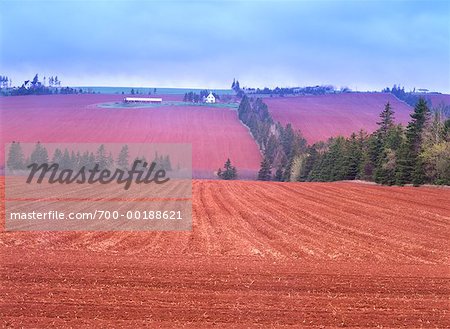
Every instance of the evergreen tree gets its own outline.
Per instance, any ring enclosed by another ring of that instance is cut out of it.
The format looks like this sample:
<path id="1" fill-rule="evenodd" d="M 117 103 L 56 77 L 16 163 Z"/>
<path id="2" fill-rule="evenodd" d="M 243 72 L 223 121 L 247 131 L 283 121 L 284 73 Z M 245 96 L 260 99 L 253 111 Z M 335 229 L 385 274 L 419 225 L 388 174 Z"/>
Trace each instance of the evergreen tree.
<path id="1" fill-rule="evenodd" d="M 62 151 L 58 148 L 56 148 L 54 152 L 53 158 L 52 159 L 52 163 L 54 164 L 58 164 L 58 166 L 61 162 L 63 157 L 63 155 Z"/>
<path id="2" fill-rule="evenodd" d="M 301 169 L 300 174 L 300 181 L 309 181 L 311 172 L 312 171 L 315 164 L 318 160 L 319 159 L 319 155 L 314 145 L 310 147 L 309 147 L 307 152 L 307 156 L 305 161 Z"/>
<path id="3" fill-rule="evenodd" d="M 129 165 L 129 160 L 128 162 L 129 156 L 129 150 L 128 145 L 124 145 L 121 149 L 121 150 L 118 156 L 116 164 L 118 168 L 124 170 L 128 169 Z"/>
<path id="4" fill-rule="evenodd" d="M 109 162 L 110 160 L 106 154 L 105 146 L 102 143 L 97 150 L 95 158 L 95 162 L 99 165 L 99 170 L 107 169 L 109 166 Z"/>
<path id="5" fill-rule="evenodd" d="M 268 139 L 266 148 L 264 153 L 268 160 L 271 165 L 273 165 L 274 162 L 276 157 L 279 146 L 278 140 L 277 139 L 274 134 L 270 134 L 270 136 Z"/>
<path id="6" fill-rule="evenodd" d="M 274 179 L 275 181 L 279 181 L 279 182 L 283 181 L 283 177 L 284 175 L 283 170 L 281 165 L 277 168 Z"/>
<path id="7" fill-rule="evenodd" d="M 79 168 L 85 167 L 86 171 L 88 169 L 90 169 L 89 164 L 89 153 L 90 152 L 86 151 L 80 156 L 79 162 L 78 160 Z"/>
<path id="8" fill-rule="evenodd" d="M 397 165 L 395 169 L 396 180 L 396 184 L 401 186 L 411 182 L 412 178 L 411 174 L 413 169 L 413 161 L 412 163 L 413 156 L 409 147 L 407 140 L 400 146 L 398 154 Z"/>
<path id="9" fill-rule="evenodd" d="M 110 151 L 107 157 L 106 164 L 106 168 L 112 168 L 114 164 L 114 160 L 111 152 Z"/>
<path id="10" fill-rule="evenodd" d="M 74 151 L 72 150 L 70 157 L 71 169 L 75 170 L 78 169 L 79 164 L 77 160 L 77 157 Z"/>
<path id="11" fill-rule="evenodd" d="M 39 81 L 38 78 L 38 74 L 36 74 L 33 79 L 31 83 L 33 86 L 34 87 L 36 87 Z"/>
<path id="12" fill-rule="evenodd" d="M 237 178 L 237 171 L 235 167 L 233 166 L 232 165 L 230 159 L 228 158 L 224 165 L 224 170 L 219 169 L 217 174 L 219 178 L 226 180 L 233 180 Z"/>
<path id="13" fill-rule="evenodd" d="M 249 98 L 245 95 L 242 99 L 238 108 L 238 115 L 239 119 L 248 125 L 245 121 L 247 121 L 246 119 L 249 114 L 250 112 L 251 114 L 251 107 L 250 103 Z"/>
<path id="14" fill-rule="evenodd" d="M 422 161 L 418 158 L 422 150 L 423 133 L 429 119 L 430 111 L 425 100 L 421 97 L 415 106 L 414 111 L 411 115 L 411 120 L 408 125 L 406 131 L 406 140 L 400 149 L 397 169 L 396 174 L 396 183 L 400 185 L 407 183 L 412 183 L 415 185 L 423 184 L 425 177 Z"/>
<path id="15" fill-rule="evenodd" d="M 62 158 L 59 164 L 59 169 L 62 170 L 70 169 L 74 169 L 73 166 L 68 149 L 66 148 L 63 153 Z"/>
<path id="16" fill-rule="evenodd" d="M 88 157 L 87 165 L 87 169 L 93 169 L 95 167 L 96 163 L 96 159 L 93 153 L 94 152 L 91 152 Z"/>
<path id="17" fill-rule="evenodd" d="M 373 178 L 375 182 L 383 184 L 392 185 L 395 181 L 395 163 L 397 154 L 396 153 L 401 141 L 395 139 L 398 137 L 395 125 L 394 124 L 394 112 L 388 102 L 385 106 L 385 108 L 380 114 L 381 121 L 377 123 L 379 127 L 373 136 L 376 140 L 376 156 L 374 156 L 374 161 L 375 167 L 373 173 Z"/>
<path id="18" fill-rule="evenodd" d="M 164 170 L 168 171 L 172 171 L 172 167 L 171 162 L 169 155 L 167 155 L 164 157 L 163 166 Z"/>
<path id="19" fill-rule="evenodd" d="M 378 138 L 376 134 L 371 134 L 367 139 L 363 146 L 363 154 L 358 177 L 364 180 L 369 180 L 369 181 L 373 180 L 379 157 L 382 151 L 382 142 L 380 138 Z"/>
<path id="20" fill-rule="evenodd" d="M 261 165 L 260 169 L 258 173 L 258 180 L 266 181 L 270 181 L 271 179 L 271 166 L 269 160 L 265 157 L 264 157 L 261 163 Z"/>
<path id="21" fill-rule="evenodd" d="M 414 186 L 419 186 L 425 183 L 425 176 L 424 165 L 422 160 L 418 155 L 415 160 L 414 166 L 414 170 L 412 174 L 412 182 Z"/>
<path id="22" fill-rule="evenodd" d="M 389 101 L 385 106 L 384 110 L 380 113 L 380 115 L 381 121 L 376 123 L 379 127 L 377 131 L 381 136 L 381 138 L 385 138 L 387 135 L 389 130 L 393 128 L 394 126 L 394 112 L 391 107 Z"/>
<path id="23" fill-rule="evenodd" d="M 38 142 L 35 147 L 35 148 L 31 154 L 30 157 L 30 163 L 32 164 L 36 164 L 40 165 L 43 164 L 48 163 L 48 153 L 45 147 L 39 142 Z"/>
<path id="24" fill-rule="evenodd" d="M 7 163 L 7 167 L 11 170 L 21 170 L 25 169 L 25 164 L 24 155 L 21 147 L 20 142 L 15 142 L 13 141 L 9 149 Z"/>
<path id="25" fill-rule="evenodd" d="M 78 169 L 79 169 L 83 166 L 82 163 L 82 157 L 79 151 L 77 151 L 75 159 L 76 167 Z"/>
<path id="26" fill-rule="evenodd" d="M 356 179 L 359 173 L 359 169 L 361 161 L 363 156 L 362 151 L 362 146 L 360 142 L 359 142 L 355 133 L 353 133 L 350 138 L 350 139 L 346 141 L 345 159 L 344 160 L 345 179 L 350 180 Z"/>
<path id="27" fill-rule="evenodd" d="M 140 162 L 136 167 L 136 169 L 140 170 L 144 170 L 144 171 L 148 169 L 151 164 L 146 158 L 145 156 L 139 157 L 140 156 L 136 157 L 132 164 L 134 164 L 135 161 L 139 160 Z M 154 168 L 157 170 L 162 169 L 160 168 L 162 167 L 158 166 L 158 162 L 156 160 L 152 161 L 155 162 L 157 166 Z M 145 162 L 147 165 L 144 167 Z"/>

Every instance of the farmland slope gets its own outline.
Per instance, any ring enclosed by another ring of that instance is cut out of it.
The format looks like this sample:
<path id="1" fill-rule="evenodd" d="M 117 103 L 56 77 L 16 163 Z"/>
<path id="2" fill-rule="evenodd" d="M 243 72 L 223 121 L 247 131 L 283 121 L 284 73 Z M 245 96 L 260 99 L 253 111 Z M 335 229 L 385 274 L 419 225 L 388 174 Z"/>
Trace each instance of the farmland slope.
<path id="1" fill-rule="evenodd" d="M 50 326 L 133 327 L 139 326 L 186 327 L 196 328 L 221 326 L 242 327 L 300 326 L 314 328 L 332 327 L 435 328 L 449 327 L 448 300 L 450 279 L 448 234 L 450 229 L 450 189 L 384 187 L 353 183 L 289 183 L 193 181 L 193 230 L 189 232 L 52 232 L 0 232 L 0 318 L 3 326 L 24 327 Z"/>
<path id="2" fill-rule="evenodd" d="M 347 136 L 362 129 L 371 132 L 375 130 L 377 126 L 376 124 L 379 120 L 379 113 L 383 110 L 386 103 L 389 102 L 394 110 L 397 123 L 406 124 L 410 119 L 409 115 L 412 110 L 410 106 L 390 94 L 378 93 L 345 93 L 326 95 L 264 98 L 274 119 L 284 124 L 291 123 L 296 129 L 300 129 L 304 136 L 310 144 L 333 137 L 340 135 Z"/>
<path id="3" fill-rule="evenodd" d="M 153 108 L 99 108 L 94 104 L 122 100 L 123 95 L 51 95 L 49 96 L 0 97 L 0 117 L 2 121 L 1 144 L 14 141 L 29 142 L 98 142 L 102 143 L 115 142 L 119 143 L 148 142 L 171 143 L 192 143 L 194 174 L 198 177 L 212 177 L 214 171 L 221 167 L 228 157 L 239 170 L 241 177 L 252 176 L 259 168 L 261 156 L 256 144 L 247 130 L 238 120 L 234 109 L 198 106 L 164 106 Z M 162 96 L 164 100 L 179 100 L 177 95 Z M 4 151 L 2 146 L 0 162 L 4 163 Z"/>

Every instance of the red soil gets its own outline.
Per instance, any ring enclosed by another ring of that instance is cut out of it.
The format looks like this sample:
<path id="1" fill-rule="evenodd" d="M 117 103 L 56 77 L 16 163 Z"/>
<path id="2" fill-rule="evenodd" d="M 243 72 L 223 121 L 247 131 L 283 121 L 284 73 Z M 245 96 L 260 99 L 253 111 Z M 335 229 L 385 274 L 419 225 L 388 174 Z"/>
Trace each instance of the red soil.
<path id="1" fill-rule="evenodd" d="M 29 142 L 110 142 L 131 143 L 135 142 L 192 143 L 194 172 L 201 176 L 212 177 L 214 171 L 221 167 L 228 156 L 244 177 L 246 173 L 255 172 L 259 169 L 261 157 L 257 146 L 245 127 L 240 123 L 234 110 L 223 108 L 213 108 L 193 106 L 168 106 L 153 108 L 111 109 L 99 108 L 92 104 L 122 100 L 123 95 L 52 95 L 44 96 L 0 97 L 0 116 L 2 123 L 1 144 L 14 141 Z M 164 100 L 180 100 L 181 95 L 162 96 Z M 2 146 L 0 162 L 4 162 L 4 151 Z"/>
<path id="2" fill-rule="evenodd" d="M 450 106 L 450 94 L 430 94 L 425 96 L 426 98 L 431 100 L 432 104 L 433 107 L 437 107 L 443 104 L 449 106 Z"/>
<path id="3" fill-rule="evenodd" d="M 193 181 L 193 231 L 186 232 L 0 232 L 0 321 L 4 327 L 80 327 L 132 327 L 143 326 L 166 327 L 273 327 L 288 326 L 316 328 L 348 327 L 409 328 L 448 328 L 450 324 L 448 313 L 448 299 L 450 282 L 448 237 L 450 228 L 450 189 L 384 187 L 352 183 L 273 183 L 255 182 Z"/>
<path id="4" fill-rule="evenodd" d="M 265 100 L 274 119 L 284 124 L 291 123 L 296 129 L 300 129 L 303 135 L 310 144 L 333 137 L 340 135 L 347 136 L 362 129 L 372 133 L 377 127 L 376 122 L 379 121 L 379 113 L 383 110 L 386 103 L 389 101 L 394 111 L 397 123 L 407 124 L 410 118 L 409 115 L 412 110 L 410 106 L 394 97 L 393 95 L 380 93 L 349 93 L 347 94 L 337 94 L 314 96 L 306 96 L 266 98 Z"/>

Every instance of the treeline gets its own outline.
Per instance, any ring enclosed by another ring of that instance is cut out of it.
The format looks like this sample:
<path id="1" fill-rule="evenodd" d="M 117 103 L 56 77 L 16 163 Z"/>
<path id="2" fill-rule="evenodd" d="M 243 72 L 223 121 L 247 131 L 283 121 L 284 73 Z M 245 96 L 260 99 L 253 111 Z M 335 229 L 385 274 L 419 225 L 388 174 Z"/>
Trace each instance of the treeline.
<path id="1" fill-rule="evenodd" d="M 398 86 L 394 84 L 392 88 L 387 87 L 382 90 L 382 92 L 389 93 L 393 94 L 395 96 L 409 105 L 414 107 L 417 103 L 419 100 L 420 96 L 412 92 L 406 92 L 404 88 L 405 87 Z"/>
<path id="2" fill-rule="evenodd" d="M 189 92 L 184 94 L 183 101 L 186 102 L 198 103 L 203 102 L 205 98 L 209 95 L 209 91 L 207 90 L 201 90 L 199 94 L 198 94 L 194 92 Z M 220 98 L 215 92 L 212 93 L 216 100 L 219 100 Z"/>
<path id="3" fill-rule="evenodd" d="M 92 169 L 98 164 L 99 170 L 116 168 L 128 170 L 133 163 L 137 160 L 144 162 L 151 163 L 144 157 L 136 157 L 130 164 L 129 157 L 129 150 L 128 145 L 123 145 L 116 159 L 114 159 L 112 153 L 107 151 L 104 145 L 100 145 L 95 153 L 87 151 L 82 152 L 78 151 L 71 151 L 66 148 L 64 150 L 57 148 L 50 159 L 49 153 L 43 144 L 38 142 L 29 157 L 25 157 L 21 146 L 20 142 L 13 142 L 10 147 L 6 164 L 8 169 L 13 170 L 25 170 L 29 164 L 58 164 L 60 170 L 77 170 L 84 167 L 88 170 Z M 163 169 L 169 172 L 173 170 L 169 155 L 163 156 L 156 153 L 152 161 L 156 163 L 155 169 Z"/>
<path id="4" fill-rule="evenodd" d="M 0 74 L 0 89 L 7 88 L 11 87 L 12 83 L 12 80 L 7 76 L 1 76 Z"/>
<path id="5" fill-rule="evenodd" d="M 450 118 L 450 106 L 445 104 L 434 104 L 429 96 L 429 94 L 417 93 L 415 89 L 411 92 L 406 92 L 404 87 L 393 85 L 392 89 L 388 87 L 382 90 L 382 92 L 390 93 L 392 94 L 409 105 L 413 107 L 416 105 L 420 98 L 424 98 L 427 102 L 428 106 L 432 109 L 432 112 L 438 111 L 442 113 L 446 118 Z M 419 92 L 425 90 L 419 89 Z"/>
<path id="6" fill-rule="evenodd" d="M 327 94 L 347 92 L 351 92 L 351 89 L 345 87 L 338 90 L 333 86 L 329 85 L 319 86 L 318 84 L 317 86 L 297 87 L 281 87 L 283 88 L 278 87 L 271 89 L 266 87 L 262 89 L 258 88 L 245 88 L 245 92 L 251 94 L 271 95 L 276 95 L 282 97 L 286 95 L 322 95 Z"/>
<path id="7" fill-rule="evenodd" d="M 39 77 L 37 73 L 32 80 L 27 80 L 19 87 L 14 87 L 8 86 L 8 81 L 11 82 L 11 80 L 7 77 L 2 77 L 0 84 L 2 87 L 0 93 L 4 96 L 36 95 L 57 94 L 74 94 L 83 93 L 83 89 L 78 89 L 67 87 L 61 87 L 61 82 L 56 75 L 55 77 L 52 76 L 48 78 L 48 84 L 45 76 L 43 82 L 39 81 Z"/>
<path id="8" fill-rule="evenodd" d="M 303 160 L 299 174 L 299 181 L 329 181 L 361 179 L 387 185 L 399 185 L 412 184 L 416 186 L 424 184 L 441 184 L 450 185 L 450 120 L 445 120 L 443 114 L 437 111 L 432 114 L 425 100 L 419 99 L 411 116 L 411 120 L 406 128 L 394 123 L 394 112 L 389 103 L 386 104 L 385 109 L 381 112 L 377 130 L 370 135 L 362 131 L 353 134 L 348 138 L 339 137 L 330 139 L 327 143 L 317 143 L 309 147 Z"/>
<path id="9" fill-rule="evenodd" d="M 307 142 L 301 135 L 299 131 L 295 131 L 290 124 L 283 126 L 278 122 L 275 123 L 268 110 L 267 106 L 260 98 L 254 99 L 244 95 L 238 109 L 238 114 L 239 118 L 249 129 L 260 149 L 263 155 L 262 167 L 258 178 L 264 180 L 269 180 L 274 179 L 280 181 L 287 181 L 291 180 L 299 157 L 306 152 Z M 275 173 L 271 173 L 274 167 Z"/>
<path id="10" fill-rule="evenodd" d="M 137 87 L 136 89 L 132 88 L 130 91 L 130 94 L 134 95 L 137 94 L 145 94 L 145 91 L 141 90 L 140 91 Z M 152 89 L 149 89 L 147 93 L 149 95 L 151 95 L 152 93 Z M 156 94 L 157 90 L 156 88 L 153 88 L 153 94 L 155 94 Z M 126 93 L 122 91 L 122 94 L 124 94 Z"/>

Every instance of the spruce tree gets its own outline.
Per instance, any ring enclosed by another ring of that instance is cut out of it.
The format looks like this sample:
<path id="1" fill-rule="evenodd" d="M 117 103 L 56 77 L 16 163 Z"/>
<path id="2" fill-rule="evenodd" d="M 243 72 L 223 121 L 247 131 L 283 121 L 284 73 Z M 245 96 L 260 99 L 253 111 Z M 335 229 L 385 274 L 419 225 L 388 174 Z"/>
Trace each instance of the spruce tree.
<path id="1" fill-rule="evenodd" d="M 118 156 L 116 164 L 118 168 L 124 170 L 128 169 L 129 165 L 129 150 L 128 145 L 124 145 L 121 149 L 121 150 Z"/>
<path id="2" fill-rule="evenodd" d="M 376 123 L 379 127 L 377 131 L 378 131 L 382 138 L 386 137 L 388 131 L 394 127 L 394 112 L 389 102 L 385 105 L 384 109 L 380 114 L 381 121 Z"/>
<path id="3" fill-rule="evenodd" d="M 362 159 L 361 163 L 358 177 L 364 180 L 373 180 L 379 156 L 382 150 L 382 143 L 380 138 L 379 138 L 376 133 L 369 136 L 365 142 L 363 146 L 363 150 Z"/>
<path id="4" fill-rule="evenodd" d="M 102 143 L 97 150 L 95 158 L 95 162 L 99 165 L 99 170 L 102 170 L 108 168 L 108 166 L 109 160 L 107 155 L 106 154 L 105 146 Z"/>
<path id="5" fill-rule="evenodd" d="M 393 132 L 395 128 L 394 121 L 394 113 L 388 101 L 383 111 L 380 114 L 381 121 L 377 123 L 379 127 L 374 134 L 374 138 L 376 139 L 376 149 L 374 149 L 375 154 L 373 158 L 375 167 L 373 173 L 373 178 L 375 182 L 389 185 L 393 184 L 395 172 L 393 172 L 394 168 L 390 168 L 392 160 L 392 156 L 394 155 L 393 150 L 399 147 L 394 145 L 394 141 L 392 140 Z"/>
<path id="6" fill-rule="evenodd" d="M 21 147 L 20 142 L 15 142 L 13 141 L 10 146 L 8 154 L 7 164 L 7 168 L 11 170 L 21 170 L 25 169 L 25 161 L 23 152 Z"/>
<path id="7" fill-rule="evenodd" d="M 70 169 L 74 169 L 72 164 L 70 155 L 68 149 L 66 148 L 63 153 L 62 158 L 59 164 L 59 169 L 62 170 Z"/>
<path id="8" fill-rule="evenodd" d="M 403 144 L 400 149 L 398 163 L 396 173 L 396 183 L 400 185 L 408 183 L 412 183 L 415 185 L 423 184 L 425 179 L 425 175 L 422 162 L 419 155 L 422 150 L 423 133 L 430 116 L 430 111 L 425 100 L 421 97 L 415 106 L 414 111 L 411 115 L 411 120 L 408 125 L 406 131 L 406 140 Z"/>
<path id="9" fill-rule="evenodd" d="M 307 157 L 301 169 L 300 176 L 300 181 L 309 181 L 310 179 L 310 175 L 315 165 L 319 158 L 319 155 L 314 145 L 309 148 L 307 153 Z"/>
<path id="10" fill-rule="evenodd" d="M 111 152 L 109 152 L 106 162 L 106 168 L 108 169 L 113 167 L 114 163 L 114 161 L 113 156 Z"/>
<path id="11" fill-rule="evenodd" d="M 54 152 L 54 154 L 52 160 L 52 164 L 57 164 L 59 165 L 61 163 L 63 155 L 62 151 L 58 148 L 56 148 Z"/>
<path id="12" fill-rule="evenodd" d="M 170 157 L 169 155 L 166 155 L 164 158 L 163 166 L 164 170 L 168 171 L 172 171 L 172 167 Z"/>
<path id="13" fill-rule="evenodd" d="M 30 163 L 32 164 L 36 164 L 40 165 L 43 164 L 48 163 L 48 153 L 45 147 L 39 142 L 38 142 L 35 147 L 35 148 L 31 154 L 30 157 Z"/>
<path id="14" fill-rule="evenodd" d="M 349 180 L 353 180 L 357 178 L 359 171 L 360 164 L 362 160 L 362 148 L 359 142 L 355 133 L 353 133 L 350 138 L 346 142 L 346 146 L 344 164 L 345 175 L 345 179 Z"/>
<path id="15" fill-rule="evenodd" d="M 264 157 L 261 163 L 261 165 L 260 169 L 258 173 L 258 180 L 266 181 L 270 181 L 271 179 L 271 166 L 269 160 L 265 157 Z"/>
<path id="16" fill-rule="evenodd" d="M 96 163 L 96 159 L 93 153 L 94 152 L 91 152 L 88 157 L 87 165 L 87 169 L 93 169 L 95 167 Z"/>
<path id="17" fill-rule="evenodd" d="M 232 165 L 230 159 L 228 158 L 224 165 L 224 170 L 219 169 L 219 170 L 217 174 L 219 178 L 226 180 L 233 180 L 237 178 L 237 169 L 233 166 Z"/>

